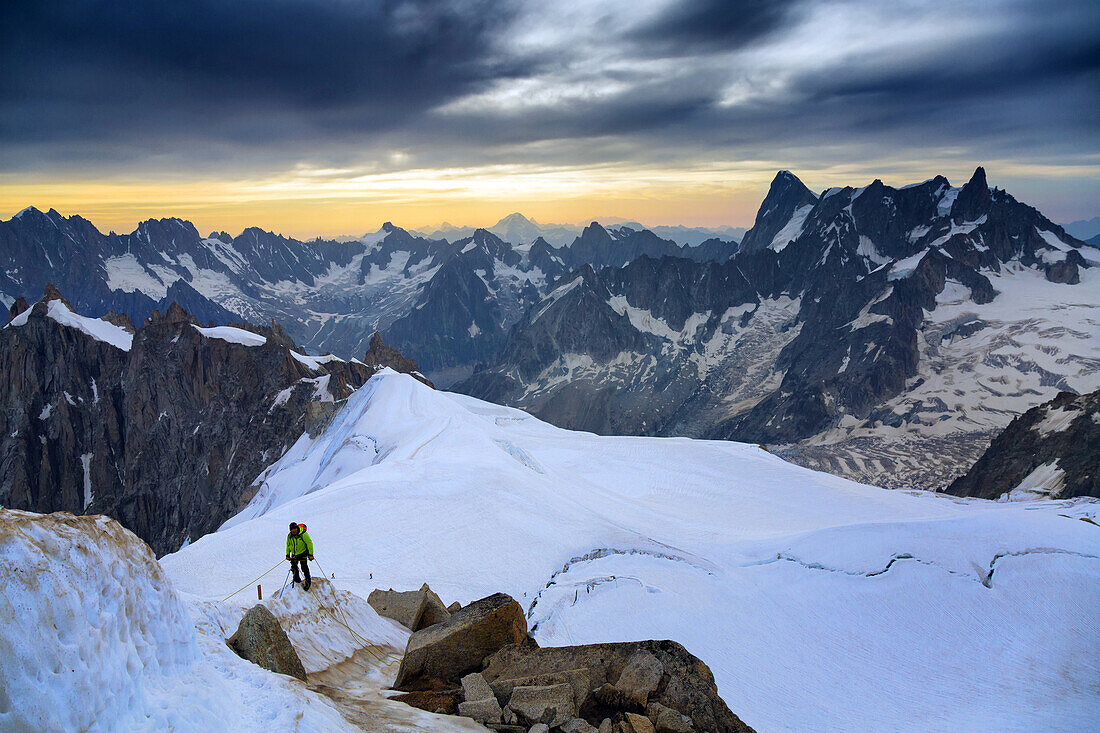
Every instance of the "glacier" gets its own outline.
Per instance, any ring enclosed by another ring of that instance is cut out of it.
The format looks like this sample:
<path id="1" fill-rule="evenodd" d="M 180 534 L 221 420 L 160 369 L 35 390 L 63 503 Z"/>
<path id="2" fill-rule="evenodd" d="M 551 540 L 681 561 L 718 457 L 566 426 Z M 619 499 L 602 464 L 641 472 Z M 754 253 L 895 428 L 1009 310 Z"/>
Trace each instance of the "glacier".
<path id="1" fill-rule="evenodd" d="M 467 603 L 499 590 L 522 603 L 534 636 L 542 646 L 652 638 L 674 638 L 709 665 L 728 706 L 756 730 L 1083 730 L 1100 717 L 1100 657 L 1095 620 L 1100 612 L 1100 544 L 1094 500 L 996 503 L 920 492 L 888 491 L 792 465 L 755 445 L 676 438 L 607 437 L 556 428 L 521 411 L 430 388 L 386 369 L 349 397 L 321 434 L 304 436 L 261 475 L 253 503 L 224 526 L 160 561 L 175 587 L 197 603 L 215 601 L 251 579 L 281 557 L 288 521 L 308 523 L 322 575 L 343 591 L 365 598 L 374 587 L 415 588 L 426 582 L 443 597 Z"/>

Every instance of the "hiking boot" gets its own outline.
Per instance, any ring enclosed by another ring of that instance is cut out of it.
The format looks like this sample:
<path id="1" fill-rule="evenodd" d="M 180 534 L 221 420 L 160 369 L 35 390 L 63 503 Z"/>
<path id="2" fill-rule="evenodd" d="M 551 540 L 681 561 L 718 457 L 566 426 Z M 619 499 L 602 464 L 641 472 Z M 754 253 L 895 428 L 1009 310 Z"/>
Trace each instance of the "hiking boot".
<path id="1" fill-rule="evenodd" d="M 306 578 L 302 586 L 305 591 L 309 591 L 311 583 L 311 578 Z"/>

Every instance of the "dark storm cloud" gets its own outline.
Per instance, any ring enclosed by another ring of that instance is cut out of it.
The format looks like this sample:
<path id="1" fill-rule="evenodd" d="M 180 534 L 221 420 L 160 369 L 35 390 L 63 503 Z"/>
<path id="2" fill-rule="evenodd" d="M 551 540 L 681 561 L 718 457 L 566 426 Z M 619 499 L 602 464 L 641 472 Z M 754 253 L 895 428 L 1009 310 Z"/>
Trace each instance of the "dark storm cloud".
<path id="1" fill-rule="evenodd" d="M 687 55 L 709 49 L 734 49 L 762 39 L 782 28 L 790 19 L 792 9 L 800 3 L 791 0 L 687 0 L 674 4 L 630 33 L 630 38 L 638 43 L 641 53 L 668 53 L 678 55 Z"/>
<path id="2" fill-rule="evenodd" d="M 1100 2 L 1064 2 L 1053 8 L 1044 3 L 1004 2 L 999 16 L 989 4 L 980 7 L 988 15 L 956 12 L 949 3 L 942 5 L 934 23 L 943 23 L 945 40 L 933 37 L 914 42 L 871 37 L 868 50 L 836 55 L 822 40 L 820 59 L 785 62 L 773 56 L 759 73 L 740 56 L 726 51 L 767 43 L 782 44 L 797 22 L 804 21 L 816 4 L 678 2 L 656 17 L 624 33 L 630 53 L 649 58 L 634 42 L 657 37 L 663 27 L 670 39 L 661 48 L 678 47 L 680 55 L 663 75 L 639 78 L 620 93 L 604 97 L 599 104 L 567 105 L 528 116 L 519 128 L 515 111 L 488 111 L 480 122 L 486 130 L 498 115 L 503 139 L 632 135 L 646 152 L 672 146 L 684 155 L 759 154 L 764 151 L 823 146 L 899 150 L 929 146 L 970 147 L 974 156 L 1019 158 L 1057 154 L 1059 163 L 1100 151 L 1100 128 L 1094 120 L 1100 97 Z M 766 91 L 747 95 L 745 102 L 726 102 L 725 93 L 741 76 L 759 83 Z M 773 92 L 766 89 L 774 77 L 783 80 Z M 745 25 L 734 30 L 738 17 Z"/>
<path id="3" fill-rule="evenodd" d="M 524 162 L 557 163 L 727 159 L 789 155 L 798 150 L 902 151 L 934 146 L 965 147 L 973 156 L 1087 158 L 1100 150 L 1097 128 L 1099 2 L 924 3 L 721 0 L 671 1 L 655 10 L 639 2 L 590 6 L 585 0 L 533 3 L 336 0 L 108 1 L 27 2 L 9 0 L 0 9 L 0 169 L 35 169 L 49 164 L 141 166 L 222 161 L 275 169 L 302 162 L 353 166 L 355 154 L 379 159 L 388 151 L 409 150 L 418 166 Z M 885 25 L 902 15 L 925 29 L 910 33 L 907 23 Z"/>
<path id="4" fill-rule="evenodd" d="M 497 57 L 491 48 L 511 14 L 500 2 L 366 2 L 311 0 L 139 0 L 50 2 L 10 0 L 0 5 L 0 135 L 10 142 L 76 142 L 132 136 L 152 142 L 178 136 L 262 143 L 348 129 L 363 132 L 396 128 L 445 100 L 471 91 L 484 81 L 532 71 L 518 59 Z"/>

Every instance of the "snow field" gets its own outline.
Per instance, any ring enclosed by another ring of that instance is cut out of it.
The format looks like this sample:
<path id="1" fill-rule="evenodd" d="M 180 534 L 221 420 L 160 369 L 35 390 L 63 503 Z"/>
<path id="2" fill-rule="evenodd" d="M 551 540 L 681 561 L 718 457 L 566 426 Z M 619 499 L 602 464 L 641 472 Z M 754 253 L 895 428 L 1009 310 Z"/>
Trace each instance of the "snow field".
<path id="1" fill-rule="evenodd" d="M 53 300 L 48 302 L 47 316 L 63 325 L 78 329 L 96 340 L 108 343 L 117 348 L 124 351 L 128 351 L 132 348 L 133 335 L 121 327 L 100 319 L 82 316 L 73 312 L 60 300 Z M 20 327 L 27 325 L 33 305 L 13 318 L 7 326 Z"/>
<path id="2" fill-rule="evenodd" d="M 264 346 L 268 340 L 264 336 L 239 328 L 227 326 L 203 327 L 192 325 L 195 329 L 205 337 L 220 339 L 229 342 L 249 346 Z"/>
<path id="3" fill-rule="evenodd" d="M 521 601 L 539 643 L 547 645 L 648 638 L 675 638 L 709 665 L 729 707 L 757 730 L 1075 730 L 1100 715 L 1100 656 L 1094 620 L 1100 615 L 1100 533 L 1075 517 L 1095 512 L 1096 502 L 990 502 L 876 489 L 786 463 L 754 445 L 682 439 L 604 437 L 557 429 L 522 412 L 429 388 L 387 369 L 350 397 L 321 436 L 303 438 L 261 477 L 263 485 L 250 506 L 216 532 L 161 560 L 168 574 L 187 592 L 210 599 L 229 592 L 281 556 L 288 521 L 307 522 L 318 557 L 338 587 L 365 598 L 372 588 L 412 589 L 427 581 L 445 602 L 473 600 L 501 590 Z"/>
<path id="4" fill-rule="evenodd" d="M 112 520 L 102 516 L 42 515 L 0 509 L 0 619 L 0 731 L 191 731 L 354 730 L 324 698 L 237 657 L 225 644 L 223 636 L 197 633 L 189 612 L 147 546 Z"/>

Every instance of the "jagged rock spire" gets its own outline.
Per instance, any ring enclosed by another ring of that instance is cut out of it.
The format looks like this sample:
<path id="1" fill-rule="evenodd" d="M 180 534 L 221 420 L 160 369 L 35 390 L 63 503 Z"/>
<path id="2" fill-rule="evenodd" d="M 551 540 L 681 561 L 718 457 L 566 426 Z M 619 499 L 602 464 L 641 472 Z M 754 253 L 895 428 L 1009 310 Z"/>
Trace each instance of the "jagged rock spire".
<path id="1" fill-rule="evenodd" d="M 9 310 L 8 323 L 18 315 L 26 311 L 29 305 L 23 296 L 19 296 L 13 303 Z"/>
<path id="2" fill-rule="evenodd" d="M 762 249 L 769 245 L 777 232 L 783 228 L 797 209 L 808 204 L 816 203 L 818 199 L 795 175 L 788 171 L 782 170 L 777 173 L 759 210 L 753 227 L 746 233 L 741 246 L 742 251 L 750 252 Z"/>
<path id="3" fill-rule="evenodd" d="M 975 221 L 983 214 L 988 213 L 989 207 L 992 201 L 992 195 L 989 189 L 984 168 L 979 165 L 969 181 L 960 191 L 952 208 L 952 219 L 957 223 Z"/>

